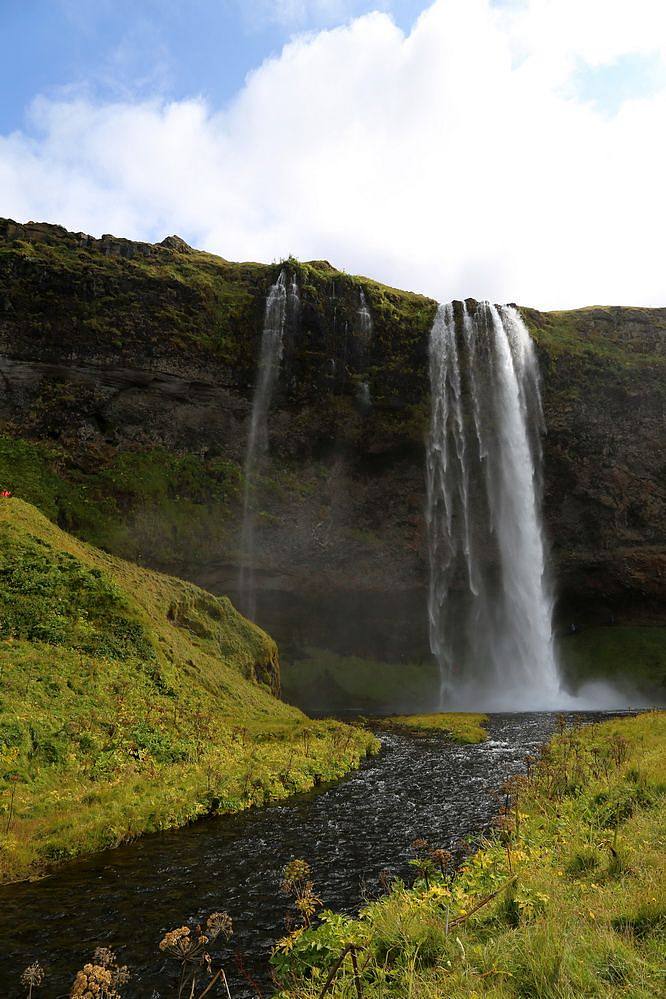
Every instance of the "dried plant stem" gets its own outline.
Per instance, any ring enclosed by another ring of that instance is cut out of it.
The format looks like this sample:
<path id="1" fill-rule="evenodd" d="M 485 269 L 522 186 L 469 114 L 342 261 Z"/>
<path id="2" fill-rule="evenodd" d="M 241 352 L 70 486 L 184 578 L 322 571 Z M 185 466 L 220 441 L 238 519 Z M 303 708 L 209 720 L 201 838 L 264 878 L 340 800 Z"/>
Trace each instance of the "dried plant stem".
<path id="1" fill-rule="evenodd" d="M 178 999 L 181 999 L 183 989 L 185 980 L 186 968 L 185 962 L 182 965 L 180 980 L 179 979 Z"/>
<path id="2" fill-rule="evenodd" d="M 225 972 L 221 969 L 222 978 L 225 988 L 227 999 L 231 999 L 231 996 L 226 976 Z"/>
<path id="3" fill-rule="evenodd" d="M 323 999 L 329 991 L 339 970 L 348 954 L 351 955 L 352 966 L 357 999 L 363 999 L 362 990 L 357 958 L 357 948 L 355 944 L 348 944 L 343 950 L 340 956 L 334 965 L 317 999 Z"/>
<path id="4" fill-rule="evenodd" d="M 223 969 L 219 969 L 203 992 L 201 994 L 198 999 L 203 999 L 210 991 L 223 973 Z M 226 985 L 226 978 L 225 983 Z M 227 992 L 228 994 L 228 987 Z"/>
<path id="5" fill-rule="evenodd" d="M 358 999 L 362 999 L 362 992 L 356 953 L 356 948 L 352 945 L 350 949 L 355 985 Z"/>
<path id="6" fill-rule="evenodd" d="M 515 875 L 501 887 L 495 891 L 481 899 L 471 910 L 463 915 L 456 918 L 449 923 L 449 928 L 460 925 L 465 922 L 468 918 L 503 892 L 516 881 Z"/>
<path id="7" fill-rule="evenodd" d="M 329 990 L 345 958 L 351 947 L 351 945 L 347 945 L 343 950 L 340 956 L 334 965 L 319 995 L 318 999 L 323 999 Z"/>

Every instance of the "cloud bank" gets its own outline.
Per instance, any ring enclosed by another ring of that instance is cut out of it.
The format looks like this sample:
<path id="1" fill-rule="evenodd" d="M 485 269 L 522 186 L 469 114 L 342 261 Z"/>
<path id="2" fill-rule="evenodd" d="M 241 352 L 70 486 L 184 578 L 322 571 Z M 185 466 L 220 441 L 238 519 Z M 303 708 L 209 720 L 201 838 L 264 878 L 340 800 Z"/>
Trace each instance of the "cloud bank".
<path id="1" fill-rule="evenodd" d="M 666 4 L 652 0 L 528 0 L 496 6 L 485 0 L 436 0 L 406 36 L 385 13 L 370 13 L 338 28 L 299 36 L 254 72 L 229 106 L 217 111 L 200 100 L 97 104 L 74 98 L 34 101 L 25 130 L 0 138 L 0 213 L 22 220 L 43 219 L 91 232 L 155 239 L 176 231 L 193 244 L 232 259 L 328 258 L 338 266 L 445 299 L 469 296 L 555 308 L 597 303 L 666 304 L 661 245 L 666 227 L 666 86 L 624 102 L 613 115 L 576 89 L 581 69 L 610 67 L 627 54 L 666 64 Z"/>

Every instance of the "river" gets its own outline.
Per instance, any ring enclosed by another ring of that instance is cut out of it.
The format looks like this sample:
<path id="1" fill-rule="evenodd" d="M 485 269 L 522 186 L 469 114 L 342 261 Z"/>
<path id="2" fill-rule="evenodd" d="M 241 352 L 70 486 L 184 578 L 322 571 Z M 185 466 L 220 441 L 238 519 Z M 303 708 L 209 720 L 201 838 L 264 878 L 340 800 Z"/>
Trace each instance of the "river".
<path id="1" fill-rule="evenodd" d="M 548 713 L 491 714 L 486 743 L 472 746 L 453 746 L 440 735 L 381 733 L 383 751 L 341 782 L 282 803 L 238 815 L 206 820 L 182 830 L 151 835 L 127 846 L 72 863 L 45 880 L 0 888 L 0 994 L 10 999 L 25 995 L 18 982 L 22 969 L 36 959 L 47 969 L 47 979 L 35 995 L 40 999 L 66 996 L 75 973 L 99 945 L 112 947 L 133 972 L 122 998 L 163 999 L 173 994 L 174 973 L 157 948 L 165 931 L 218 910 L 227 910 L 234 921 L 234 937 L 222 955 L 234 999 L 272 995 L 267 961 L 273 942 L 283 933 L 287 901 L 280 891 L 281 869 L 296 856 L 310 861 L 318 893 L 328 908 L 351 911 L 378 892 L 381 871 L 411 878 L 409 843 L 421 836 L 433 845 L 461 852 L 461 840 L 481 834 L 498 810 L 494 793 L 551 734 L 557 717 Z M 597 720 L 600 714 L 582 713 L 567 715 L 569 723 Z"/>

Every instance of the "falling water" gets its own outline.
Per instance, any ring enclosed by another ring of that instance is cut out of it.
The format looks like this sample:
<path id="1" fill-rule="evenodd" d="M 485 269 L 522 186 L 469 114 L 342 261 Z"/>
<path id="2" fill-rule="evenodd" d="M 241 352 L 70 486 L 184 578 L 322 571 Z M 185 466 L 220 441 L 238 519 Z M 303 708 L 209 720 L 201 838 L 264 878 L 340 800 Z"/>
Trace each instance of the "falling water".
<path id="1" fill-rule="evenodd" d="M 357 326 L 358 336 L 366 346 L 372 337 L 373 329 L 373 322 L 371 314 L 368 307 L 366 297 L 362 287 L 359 291 L 359 306 L 357 310 Z"/>
<path id="2" fill-rule="evenodd" d="M 270 288 L 266 301 L 257 378 L 254 394 L 244 469 L 243 517 L 241 539 L 241 565 L 239 581 L 240 607 L 245 614 L 253 619 L 256 615 L 255 551 L 255 522 L 252 497 L 260 464 L 268 449 L 268 415 L 273 393 L 279 374 L 283 348 L 283 340 L 288 306 L 297 313 L 300 303 L 295 275 L 288 286 L 285 272 L 281 271 L 276 283 Z"/>
<path id="3" fill-rule="evenodd" d="M 300 296 L 296 273 L 294 272 L 290 281 L 287 296 L 287 312 L 293 324 L 296 325 L 298 322 L 301 307 Z"/>
<path id="4" fill-rule="evenodd" d="M 548 583 L 541 518 L 541 435 L 543 428 L 538 366 L 532 342 L 517 309 L 481 303 L 472 315 L 464 303 L 457 318 L 453 305 L 439 306 L 430 337 L 431 424 L 427 447 L 427 515 L 430 573 L 428 609 L 431 649 L 439 664 L 441 677 L 440 705 L 529 708 L 552 706 L 559 692 L 551 623 L 552 599 Z"/>
<path id="5" fill-rule="evenodd" d="M 372 400 L 370 388 L 368 382 L 362 382 L 357 386 L 356 399 L 359 409 L 364 413 L 369 411 L 372 407 Z"/>

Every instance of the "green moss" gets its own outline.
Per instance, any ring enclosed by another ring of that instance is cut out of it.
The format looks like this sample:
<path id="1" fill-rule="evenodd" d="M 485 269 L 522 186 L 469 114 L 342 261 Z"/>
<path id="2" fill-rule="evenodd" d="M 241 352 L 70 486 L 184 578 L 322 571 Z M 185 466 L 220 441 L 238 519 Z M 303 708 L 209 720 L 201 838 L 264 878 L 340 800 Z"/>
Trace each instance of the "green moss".
<path id="1" fill-rule="evenodd" d="M 462 744 L 475 744 L 485 741 L 487 734 L 484 725 L 488 717 L 480 713 L 450 712 L 413 715 L 394 715 L 390 717 L 376 720 L 372 723 L 388 729 L 395 728 L 424 733 L 441 732 L 449 736 L 452 741 Z"/>
<path id="2" fill-rule="evenodd" d="M 238 333 L 254 323 L 257 298 L 270 284 L 271 268 L 256 264 L 233 264 L 213 256 L 192 250 L 177 253 L 168 248 L 143 246 L 146 252 L 132 251 L 132 245 L 127 243 L 131 256 L 103 252 L 103 243 L 81 246 L 76 235 L 56 227 L 23 227 L 24 239 L 10 238 L 0 246 L 0 286 L 8 306 L 37 337 L 45 341 L 66 334 L 72 341 L 81 339 L 124 354 L 132 349 L 150 350 L 151 344 L 175 352 L 196 346 L 234 364 L 242 361 L 243 339 Z M 36 278 L 41 277 L 41 295 L 31 294 Z"/>
<path id="3" fill-rule="evenodd" d="M 145 630 L 132 615 L 122 591 L 99 569 L 87 567 L 70 553 L 59 551 L 46 542 L 27 534 L 10 523 L 0 523 L 0 639 L 45 643 L 118 659 L 133 657 L 154 660 L 154 652 Z"/>
<path id="4" fill-rule="evenodd" d="M 666 358 L 655 349 L 655 336 L 666 331 L 666 309 L 590 307 L 576 310 L 541 313 L 525 307 L 521 311 L 540 353 L 546 384 L 559 394 L 561 408 L 568 399 L 576 400 L 584 393 L 587 398 L 600 389 L 611 402 L 616 391 L 636 392 L 638 384 L 644 394 L 648 382 L 654 392 L 665 395 Z"/>
<path id="5" fill-rule="evenodd" d="M 143 832 L 180 825 L 206 813 L 241 809 L 339 777 L 377 744 L 371 736 L 335 722 L 312 722 L 299 711 L 271 696 L 279 677 L 276 645 L 265 633 L 241 616 L 226 598 L 216 598 L 197 587 L 111 557 L 65 534 L 29 504 L 15 498 L 0 502 L 0 881 L 44 870 L 56 861 L 120 843 Z"/>
<path id="6" fill-rule="evenodd" d="M 130 558 L 140 558 L 145 550 L 159 557 L 161 564 L 176 563 L 209 551 L 212 545 L 222 548 L 227 541 L 229 510 L 237 503 L 241 488 L 241 470 L 237 464 L 221 457 L 204 458 L 190 453 L 176 454 L 163 447 L 108 452 L 100 455 L 96 463 L 83 465 L 62 446 L 0 435 L 0 484 L 35 505 L 63 528 L 98 546 Z"/>

